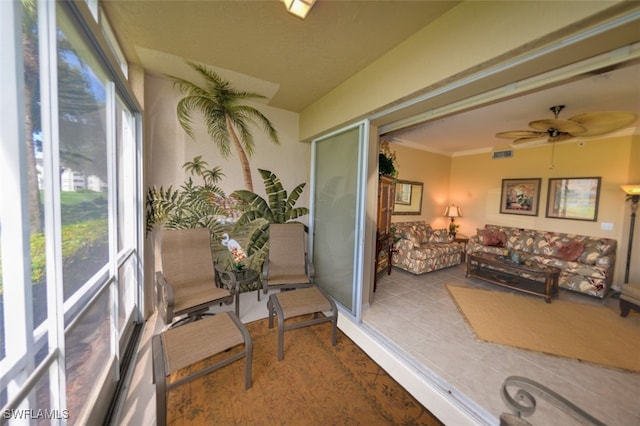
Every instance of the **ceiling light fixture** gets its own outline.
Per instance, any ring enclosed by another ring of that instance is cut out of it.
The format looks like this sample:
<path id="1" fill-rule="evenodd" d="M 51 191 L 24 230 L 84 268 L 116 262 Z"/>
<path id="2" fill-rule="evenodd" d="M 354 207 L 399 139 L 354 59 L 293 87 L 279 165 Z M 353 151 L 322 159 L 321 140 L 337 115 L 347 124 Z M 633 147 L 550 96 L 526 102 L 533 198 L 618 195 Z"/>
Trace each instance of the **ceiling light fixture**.
<path id="1" fill-rule="evenodd" d="M 286 7 L 287 11 L 302 19 L 305 19 L 307 15 L 317 0 L 282 0 Z"/>

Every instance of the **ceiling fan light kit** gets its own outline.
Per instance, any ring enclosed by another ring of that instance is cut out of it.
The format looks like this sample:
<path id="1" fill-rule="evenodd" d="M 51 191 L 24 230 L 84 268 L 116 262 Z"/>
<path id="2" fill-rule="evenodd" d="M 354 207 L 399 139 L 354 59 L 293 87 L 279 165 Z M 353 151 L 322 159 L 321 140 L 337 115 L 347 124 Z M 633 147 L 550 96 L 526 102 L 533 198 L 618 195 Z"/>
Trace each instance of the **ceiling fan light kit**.
<path id="1" fill-rule="evenodd" d="M 596 136 L 605 134 L 622 128 L 631 124 L 636 120 L 637 116 L 633 113 L 621 111 L 607 111 L 584 113 L 571 118 L 567 120 L 558 118 L 559 114 L 566 107 L 563 105 L 555 105 L 549 109 L 555 114 L 553 119 L 534 120 L 528 125 L 536 131 L 524 130 L 501 132 L 496 134 L 497 137 L 511 139 L 515 139 L 513 142 L 514 145 L 533 141 L 542 138 L 546 138 L 547 142 L 557 142 L 581 136 Z"/>

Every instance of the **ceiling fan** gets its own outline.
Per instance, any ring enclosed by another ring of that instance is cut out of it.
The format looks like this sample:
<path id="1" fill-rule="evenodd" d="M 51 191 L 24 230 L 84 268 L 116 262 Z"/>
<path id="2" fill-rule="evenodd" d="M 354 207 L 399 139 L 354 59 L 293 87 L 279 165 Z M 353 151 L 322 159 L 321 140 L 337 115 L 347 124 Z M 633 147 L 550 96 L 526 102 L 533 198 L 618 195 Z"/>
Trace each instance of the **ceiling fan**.
<path id="1" fill-rule="evenodd" d="M 606 111 L 585 113 L 570 118 L 566 120 L 558 118 L 559 114 L 565 107 L 564 105 L 557 105 L 550 108 L 554 115 L 554 119 L 543 119 L 530 122 L 529 126 L 536 130 L 509 131 L 495 134 L 499 138 L 515 139 L 513 144 L 520 144 L 547 137 L 547 142 L 557 142 L 581 136 L 595 136 L 605 134 L 624 127 L 632 123 L 636 118 L 636 114 L 622 111 Z"/>

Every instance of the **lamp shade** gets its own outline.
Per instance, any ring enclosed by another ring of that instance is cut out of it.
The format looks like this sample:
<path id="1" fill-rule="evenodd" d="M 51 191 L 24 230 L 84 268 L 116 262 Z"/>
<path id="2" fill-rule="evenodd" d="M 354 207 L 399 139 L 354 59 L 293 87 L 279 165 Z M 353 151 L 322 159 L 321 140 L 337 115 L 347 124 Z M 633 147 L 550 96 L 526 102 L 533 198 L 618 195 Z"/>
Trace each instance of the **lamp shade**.
<path id="1" fill-rule="evenodd" d="M 447 206 L 445 210 L 444 216 L 453 218 L 458 217 L 462 217 L 462 213 L 460 207 L 457 206 L 453 204 L 450 204 L 452 205 Z"/>
<path id="2" fill-rule="evenodd" d="M 621 185 L 621 189 L 630 195 L 640 195 L 640 184 L 634 184 L 630 185 Z"/>

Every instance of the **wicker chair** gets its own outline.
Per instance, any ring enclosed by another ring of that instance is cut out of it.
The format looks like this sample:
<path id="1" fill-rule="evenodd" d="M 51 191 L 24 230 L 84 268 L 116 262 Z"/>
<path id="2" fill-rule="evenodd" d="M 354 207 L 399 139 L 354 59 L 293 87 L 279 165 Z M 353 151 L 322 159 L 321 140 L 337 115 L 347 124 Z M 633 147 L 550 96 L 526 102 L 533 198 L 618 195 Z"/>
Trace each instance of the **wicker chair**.
<path id="1" fill-rule="evenodd" d="M 215 283 L 214 269 L 210 246 L 210 231 L 204 228 L 182 230 L 162 230 L 161 243 L 162 271 L 156 272 L 156 293 L 158 310 L 165 324 L 172 324 L 175 317 L 187 315 L 171 326 L 200 319 L 210 307 L 222 303 L 230 304 L 237 295 L 238 288 L 230 290 L 223 288 L 218 288 Z M 238 308 L 236 304 L 236 315 L 239 315 Z"/>
<path id="2" fill-rule="evenodd" d="M 289 223 L 285 224 L 270 224 L 269 229 L 269 251 L 263 267 L 263 277 L 262 284 L 265 295 L 270 288 L 294 288 L 309 287 L 313 285 L 313 278 L 314 272 L 313 265 L 307 257 L 305 247 L 305 234 L 304 225 L 300 223 Z"/>

